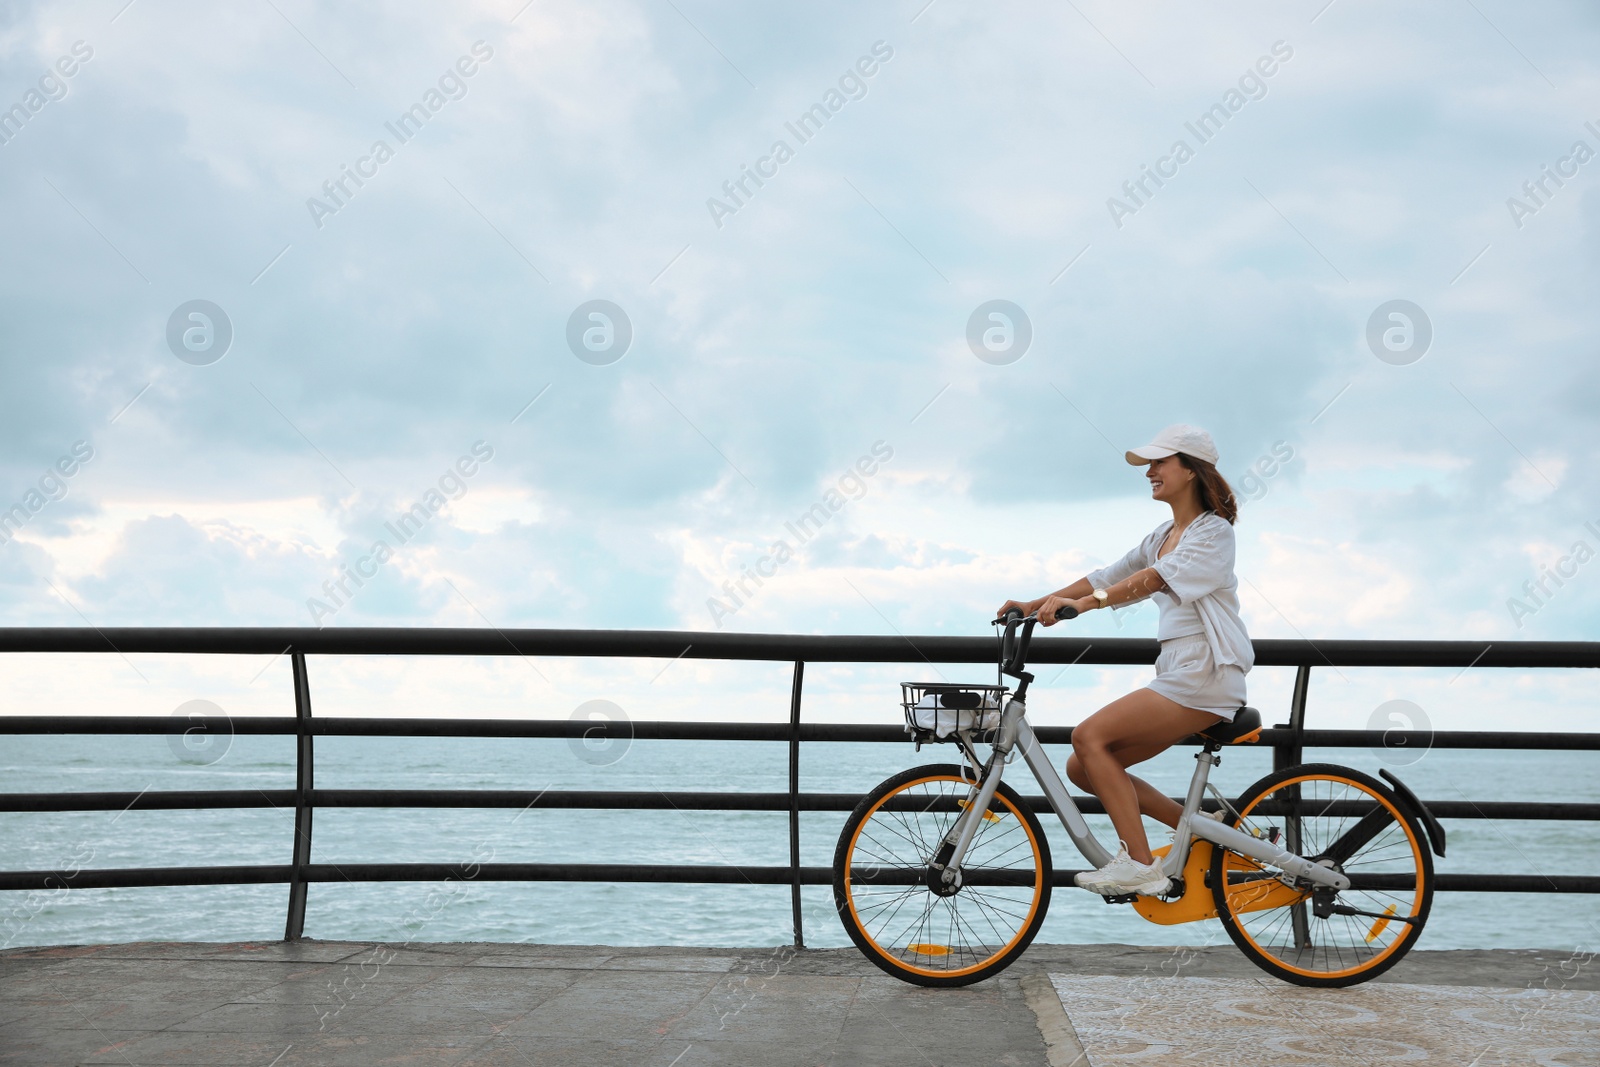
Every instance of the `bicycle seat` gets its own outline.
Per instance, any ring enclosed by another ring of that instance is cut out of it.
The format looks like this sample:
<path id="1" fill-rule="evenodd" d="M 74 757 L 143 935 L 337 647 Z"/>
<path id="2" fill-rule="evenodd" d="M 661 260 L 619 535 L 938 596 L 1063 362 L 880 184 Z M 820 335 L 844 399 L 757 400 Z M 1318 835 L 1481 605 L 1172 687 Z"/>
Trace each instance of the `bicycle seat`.
<path id="1" fill-rule="evenodd" d="M 1231 722 L 1222 720 L 1195 736 L 1222 744 L 1253 743 L 1259 740 L 1262 724 L 1260 712 L 1256 709 L 1242 705 Z"/>

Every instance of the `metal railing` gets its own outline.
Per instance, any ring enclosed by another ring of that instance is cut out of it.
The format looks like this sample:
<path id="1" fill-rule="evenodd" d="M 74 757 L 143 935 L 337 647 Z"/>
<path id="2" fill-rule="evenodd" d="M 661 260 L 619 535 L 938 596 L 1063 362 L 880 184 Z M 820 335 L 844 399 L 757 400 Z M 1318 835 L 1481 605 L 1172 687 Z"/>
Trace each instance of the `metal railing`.
<path id="1" fill-rule="evenodd" d="M 790 886 L 794 943 L 802 946 L 801 886 L 831 884 L 831 869 L 800 865 L 800 812 L 849 812 L 860 798 L 850 793 L 801 793 L 799 786 L 799 747 L 806 742 L 905 742 L 900 726 L 802 723 L 803 672 L 807 662 L 993 664 L 997 652 L 992 638 L 760 635 L 659 631 L 505 630 L 406 628 L 220 628 L 0 629 L 0 653 L 251 654 L 290 657 L 295 716 L 184 720 L 185 726 L 297 738 L 295 789 L 0 794 L 0 812 L 294 808 L 293 848 L 288 864 L 0 872 L 0 890 L 280 883 L 289 885 L 285 940 L 303 936 L 308 884 L 337 881 L 435 881 L 461 877 L 467 865 L 478 880 L 727 883 Z M 755 660 L 793 663 L 788 723 L 633 721 L 627 725 L 629 739 L 779 741 L 788 745 L 788 780 L 785 792 L 640 792 L 561 790 L 319 789 L 314 780 L 314 738 L 335 736 L 581 738 L 605 729 L 588 720 L 313 717 L 307 655 L 510 656 Z M 317 808 L 529 808 L 787 811 L 790 861 L 786 866 L 563 863 L 311 863 L 313 816 Z M 1256 665 L 1297 667 L 1287 721 L 1262 731 L 1261 744 L 1273 750 L 1275 770 L 1301 762 L 1306 748 L 1423 743 L 1435 748 L 1600 750 L 1600 732 L 1316 730 L 1304 727 L 1312 667 L 1600 668 L 1600 642 L 1255 641 Z M 1029 664 L 1149 665 L 1158 653 L 1154 639 L 1040 638 L 1033 643 Z M 173 728 L 168 716 L 0 715 L 0 734 L 165 734 Z M 1440 819 L 1600 820 L 1600 803 L 1424 800 Z M 1532 873 L 1444 873 L 1435 880 L 1440 891 L 1600 893 L 1600 877 Z M 1071 727 L 1039 727 L 1035 731 L 1044 744 L 1070 744 Z M 1053 883 L 1070 886 L 1073 870 L 1056 870 Z M 1104 813 L 1091 796 L 1079 802 L 1085 813 Z M 1035 811 L 1050 810 L 1044 796 L 1025 798 Z"/>

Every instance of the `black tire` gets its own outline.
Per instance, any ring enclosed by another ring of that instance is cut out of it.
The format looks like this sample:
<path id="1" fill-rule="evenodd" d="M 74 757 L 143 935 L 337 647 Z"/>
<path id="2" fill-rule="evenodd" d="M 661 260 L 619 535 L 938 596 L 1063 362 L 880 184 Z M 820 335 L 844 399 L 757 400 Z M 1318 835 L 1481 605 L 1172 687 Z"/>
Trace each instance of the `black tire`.
<path id="1" fill-rule="evenodd" d="M 881 783 L 850 813 L 836 848 L 833 871 L 834 897 L 839 917 L 854 943 L 877 966 L 902 981 L 925 986 L 964 986 L 1003 971 L 1030 944 L 1045 918 L 1051 895 L 1052 869 L 1048 844 L 1038 820 L 1016 792 L 1002 781 L 962 863 L 963 885 L 954 895 L 936 895 L 927 882 L 928 861 L 974 789 L 970 770 L 953 763 L 912 768 Z"/>
<path id="2" fill-rule="evenodd" d="M 1373 979 L 1398 963 L 1419 938 L 1431 908 L 1435 880 L 1429 843 L 1416 813 L 1384 783 L 1358 770 L 1329 764 L 1303 764 L 1270 774 L 1247 789 L 1233 805 L 1242 818 L 1232 825 L 1260 834 L 1276 826 L 1285 849 L 1313 860 L 1327 855 L 1336 842 L 1351 853 L 1329 861 L 1354 880 L 1351 888 L 1338 893 L 1334 903 L 1396 918 L 1340 915 L 1316 918 L 1309 890 L 1288 885 L 1275 876 L 1280 872 L 1220 847 L 1214 849 L 1209 878 L 1218 915 L 1234 944 L 1264 971 L 1293 984 L 1315 987 L 1345 987 Z"/>

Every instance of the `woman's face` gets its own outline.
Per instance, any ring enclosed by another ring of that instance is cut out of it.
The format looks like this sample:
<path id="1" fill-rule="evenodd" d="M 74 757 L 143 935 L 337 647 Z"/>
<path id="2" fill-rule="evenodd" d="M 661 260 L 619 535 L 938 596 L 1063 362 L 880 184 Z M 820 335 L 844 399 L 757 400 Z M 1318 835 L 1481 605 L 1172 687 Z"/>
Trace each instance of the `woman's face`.
<path id="1" fill-rule="evenodd" d="M 1151 461 L 1148 466 L 1146 476 L 1150 483 L 1152 491 L 1152 499 L 1168 503 L 1182 499 L 1195 479 L 1195 473 L 1183 465 L 1175 455 Z"/>

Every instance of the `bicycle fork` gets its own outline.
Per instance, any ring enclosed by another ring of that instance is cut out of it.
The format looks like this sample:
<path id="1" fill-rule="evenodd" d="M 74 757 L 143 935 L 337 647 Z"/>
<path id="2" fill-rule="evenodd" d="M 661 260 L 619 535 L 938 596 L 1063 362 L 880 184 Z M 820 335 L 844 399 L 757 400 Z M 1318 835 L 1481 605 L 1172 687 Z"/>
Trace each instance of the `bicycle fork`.
<path id="1" fill-rule="evenodd" d="M 966 808 L 953 823 L 930 862 L 930 888 L 939 895 L 951 895 L 961 888 L 961 862 L 992 802 L 1001 780 L 1005 763 L 1016 742 L 1017 723 L 1024 711 L 1022 703 L 1013 698 L 1005 708 L 990 758 L 980 772 L 974 759 L 974 771 L 980 775 L 975 793 L 966 799 Z"/>

